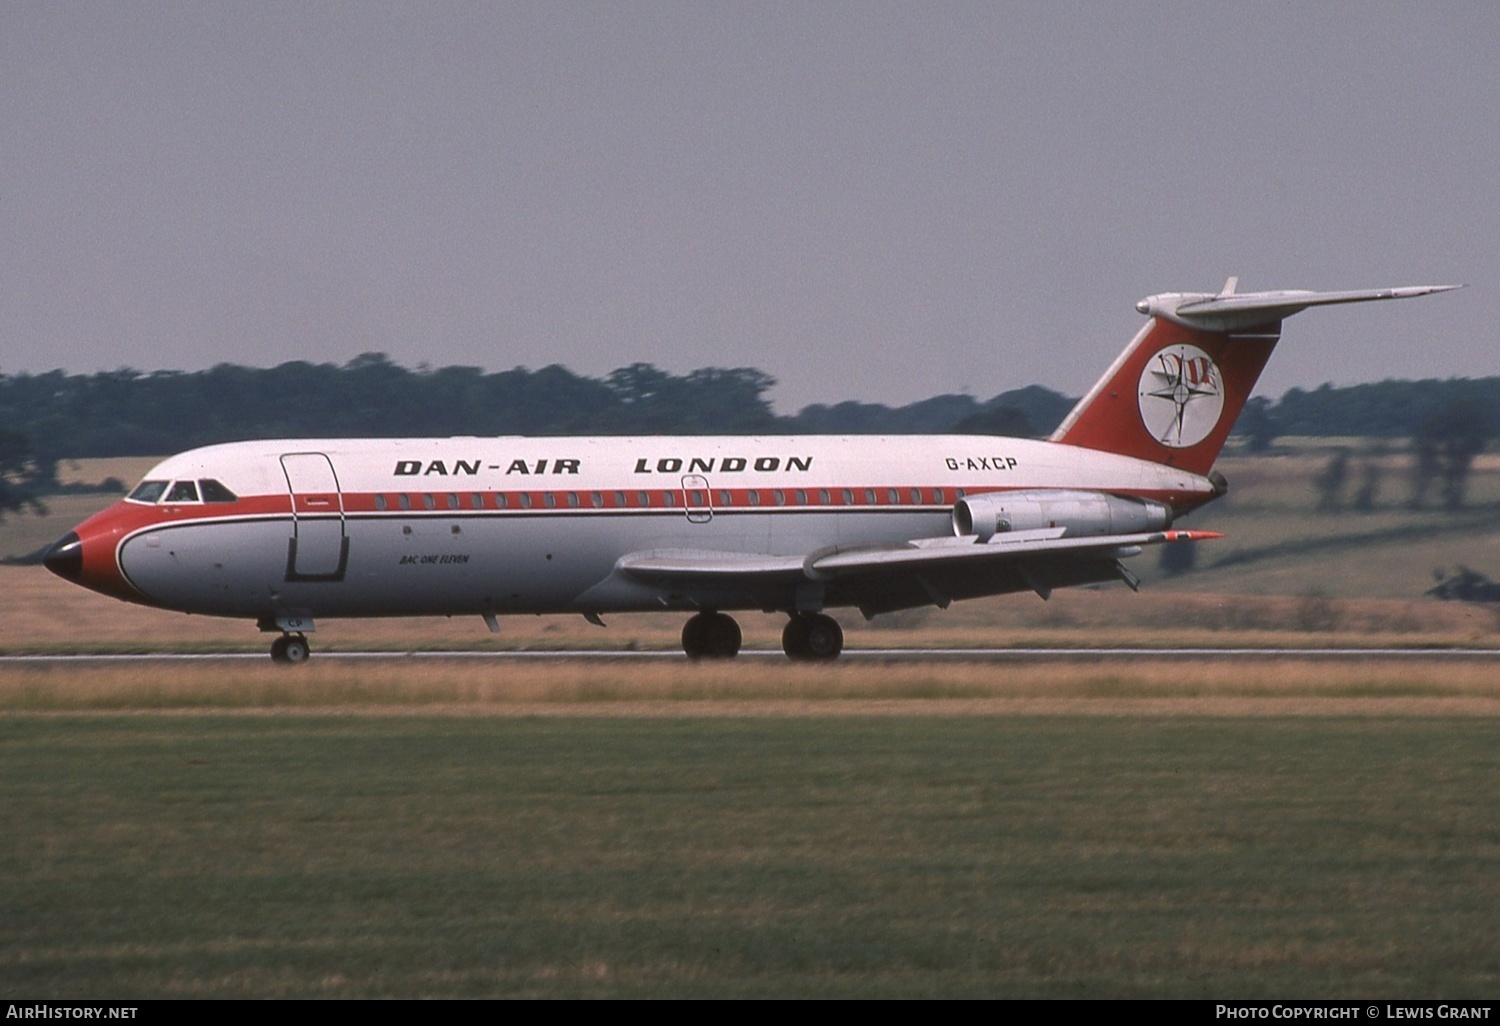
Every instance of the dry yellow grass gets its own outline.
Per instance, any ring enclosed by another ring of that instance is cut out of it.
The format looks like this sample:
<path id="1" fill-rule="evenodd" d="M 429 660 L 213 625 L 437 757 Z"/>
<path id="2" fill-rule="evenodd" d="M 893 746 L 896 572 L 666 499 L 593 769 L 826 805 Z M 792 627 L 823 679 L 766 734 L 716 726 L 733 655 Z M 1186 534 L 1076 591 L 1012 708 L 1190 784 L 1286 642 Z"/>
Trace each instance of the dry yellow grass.
<path id="1" fill-rule="evenodd" d="M 1331 599 L 1315 596 L 1238 596 L 1157 591 L 1134 594 L 1121 587 L 1057 592 L 1048 603 L 1026 594 L 962 602 L 946 610 L 926 609 L 884 616 L 867 623 L 853 610 L 836 610 L 851 648 L 1037 646 L 1237 646 L 1302 645 L 1495 646 L 1496 614 L 1489 608 L 1427 600 Z M 11 652 L 60 650 L 181 649 L 262 651 L 269 640 L 246 621 L 191 616 L 123 603 L 74 586 L 37 567 L 0 567 L 0 649 Z M 500 635 L 490 635 L 478 617 L 361 621 L 323 621 L 313 639 L 316 650 L 456 648 L 554 649 L 677 649 L 685 615 L 680 613 L 611 615 L 604 630 L 576 616 L 502 618 Z M 748 648 L 779 649 L 782 615 L 739 613 Z"/>
<path id="2" fill-rule="evenodd" d="M 424 659 L 373 663 L 324 662 L 293 669 L 258 663 L 214 663 L 8 667 L 0 673 L 0 710 L 8 714 L 94 711 L 376 714 L 633 716 L 980 715 L 1314 716 L 1500 716 L 1500 672 L 1482 663 L 1378 660 L 1336 663 L 1305 659 L 1131 662 L 1127 664 L 844 664 L 817 666 L 756 662 L 710 664 L 598 662 L 503 663 Z"/>

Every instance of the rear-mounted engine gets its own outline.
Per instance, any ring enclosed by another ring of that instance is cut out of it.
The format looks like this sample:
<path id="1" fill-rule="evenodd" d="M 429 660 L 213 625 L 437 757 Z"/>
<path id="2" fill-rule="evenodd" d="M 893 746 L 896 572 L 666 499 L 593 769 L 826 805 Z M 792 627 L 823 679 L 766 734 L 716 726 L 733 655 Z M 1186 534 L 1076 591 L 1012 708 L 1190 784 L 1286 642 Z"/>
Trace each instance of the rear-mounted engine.
<path id="1" fill-rule="evenodd" d="M 1029 490 L 986 494 L 963 498 L 955 504 L 952 514 L 953 530 L 958 537 L 976 535 L 981 543 L 1000 533 L 1062 526 L 1069 537 L 1136 533 L 1164 529 L 1171 524 L 1171 510 L 1163 503 L 1096 492 L 1069 490 Z"/>

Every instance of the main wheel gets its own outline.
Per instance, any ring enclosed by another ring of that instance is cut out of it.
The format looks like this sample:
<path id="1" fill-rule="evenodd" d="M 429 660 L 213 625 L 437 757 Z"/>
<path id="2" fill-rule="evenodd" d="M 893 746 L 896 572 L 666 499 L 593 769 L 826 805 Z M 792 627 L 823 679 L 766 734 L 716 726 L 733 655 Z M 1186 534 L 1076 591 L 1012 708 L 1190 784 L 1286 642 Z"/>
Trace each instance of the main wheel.
<path id="1" fill-rule="evenodd" d="M 783 632 L 783 648 L 788 657 L 796 661 L 832 661 L 840 655 L 843 645 L 843 633 L 837 621 L 825 614 L 798 614 L 790 619 Z"/>
<path id="2" fill-rule="evenodd" d="M 299 664 L 304 662 L 310 657 L 310 646 L 305 636 L 298 634 L 284 634 L 276 639 L 271 645 L 271 656 L 274 662 L 285 664 Z"/>
<path id="3" fill-rule="evenodd" d="M 689 658 L 695 660 L 732 658 L 738 654 L 742 641 L 742 633 L 736 621 L 726 614 L 715 612 L 698 613 L 687 621 L 682 632 L 682 646 Z"/>
<path id="4" fill-rule="evenodd" d="M 713 614 L 710 632 L 710 646 L 712 650 L 712 658 L 730 659 L 738 656 L 742 643 L 742 632 L 737 622 L 731 617 L 723 613 Z"/>

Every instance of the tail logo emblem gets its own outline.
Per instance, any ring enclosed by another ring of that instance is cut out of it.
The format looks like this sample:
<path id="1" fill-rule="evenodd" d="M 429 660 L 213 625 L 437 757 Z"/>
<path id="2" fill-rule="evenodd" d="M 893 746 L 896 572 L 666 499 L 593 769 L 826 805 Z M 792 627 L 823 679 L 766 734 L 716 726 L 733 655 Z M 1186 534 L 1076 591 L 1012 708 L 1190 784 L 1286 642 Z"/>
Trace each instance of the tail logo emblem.
<path id="1" fill-rule="evenodd" d="M 1143 423 L 1157 441 L 1170 448 L 1183 448 L 1195 445 L 1208 436 L 1219 422 L 1224 404 L 1222 381 L 1219 369 L 1207 353 L 1192 344 L 1176 344 L 1163 349 L 1150 358 L 1140 378 L 1138 403 Z"/>

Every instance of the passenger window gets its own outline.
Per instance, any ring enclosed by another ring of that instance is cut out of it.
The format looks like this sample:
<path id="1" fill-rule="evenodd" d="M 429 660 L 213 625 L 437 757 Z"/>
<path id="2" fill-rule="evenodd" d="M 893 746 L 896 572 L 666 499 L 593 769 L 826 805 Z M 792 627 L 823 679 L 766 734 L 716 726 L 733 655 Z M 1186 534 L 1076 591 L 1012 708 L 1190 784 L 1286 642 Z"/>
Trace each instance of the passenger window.
<path id="1" fill-rule="evenodd" d="M 761 501 L 761 497 L 758 490 L 749 490 L 748 495 L 750 504 L 756 506 L 760 505 Z"/>
<path id="2" fill-rule="evenodd" d="M 506 495 L 503 493 L 497 493 L 495 497 L 496 508 L 503 509 L 507 508 L 508 502 Z"/>
<path id="3" fill-rule="evenodd" d="M 624 507 L 627 505 L 627 501 L 625 493 L 617 490 L 614 494 L 614 505 L 617 507 Z"/>
<path id="4" fill-rule="evenodd" d="M 447 504 L 449 509 L 454 510 L 459 509 L 459 500 L 456 493 L 449 493 L 447 497 Z"/>
<path id="5" fill-rule="evenodd" d="M 168 481 L 143 481 L 127 496 L 131 500 L 144 503 L 154 503 L 158 501 L 168 486 Z"/>
<path id="6" fill-rule="evenodd" d="M 210 503 L 232 503 L 237 501 L 238 496 L 216 480 L 210 479 L 199 480 L 199 486 L 203 501 Z"/>
<path id="7" fill-rule="evenodd" d="M 721 506 L 728 506 L 732 505 L 732 493 L 726 490 L 719 493 L 719 502 Z"/>
<path id="8" fill-rule="evenodd" d="M 663 493 L 664 505 L 671 507 L 671 506 L 675 506 L 675 501 L 674 492 L 668 491 Z"/>
<path id="9" fill-rule="evenodd" d="M 543 494 L 544 505 L 548 508 L 555 508 L 556 504 L 556 497 L 555 493 L 548 492 Z"/>
<path id="10" fill-rule="evenodd" d="M 865 497 L 865 503 L 872 505 L 876 503 L 876 497 L 874 489 L 866 489 L 864 493 Z"/>
<path id="11" fill-rule="evenodd" d="M 852 490 L 848 489 L 843 489 L 842 492 L 843 505 L 854 505 L 854 498 Z"/>
<path id="12" fill-rule="evenodd" d="M 795 493 L 796 503 L 798 505 L 807 505 L 807 494 L 805 490 L 801 489 L 797 489 Z"/>
<path id="13" fill-rule="evenodd" d="M 778 489 L 773 492 L 775 504 L 782 507 L 786 502 L 786 496 L 783 490 Z"/>
<path id="14" fill-rule="evenodd" d="M 376 495 L 374 498 L 374 508 L 378 511 L 384 511 L 387 507 L 387 501 L 384 495 Z"/>
<path id="15" fill-rule="evenodd" d="M 402 494 L 398 496 L 398 504 L 401 510 L 411 510 L 411 497 L 407 494 Z"/>
<path id="16" fill-rule="evenodd" d="M 480 493 L 471 493 L 471 504 L 473 509 L 482 509 L 484 506 L 484 496 Z"/>
<path id="17" fill-rule="evenodd" d="M 819 489 L 819 504 L 826 505 L 830 504 L 830 492 L 826 489 Z"/>
<path id="18" fill-rule="evenodd" d="M 436 508 L 436 504 L 433 494 L 423 494 L 423 505 L 428 510 L 433 510 Z"/>
<path id="19" fill-rule="evenodd" d="M 591 493 L 591 503 L 594 508 L 602 508 L 604 503 L 602 492 L 595 492 Z"/>
<path id="20" fill-rule="evenodd" d="M 921 493 L 919 489 L 913 488 L 910 492 L 911 503 L 915 505 L 921 504 Z"/>
<path id="21" fill-rule="evenodd" d="M 579 506 L 580 502 L 578 494 L 571 491 L 567 493 L 567 499 L 569 507 L 576 508 Z"/>
<path id="22" fill-rule="evenodd" d="M 170 502 L 188 502 L 195 503 L 199 501 L 198 492 L 194 481 L 178 481 L 172 485 L 165 501 Z"/>
<path id="23" fill-rule="evenodd" d="M 522 508 L 531 508 L 532 504 L 531 494 L 522 492 L 519 497 L 519 503 Z"/>
<path id="24" fill-rule="evenodd" d="M 650 505 L 648 492 L 640 491 L 637 495 L 637 501 L 639 506 L 646 507 Z"/>
<path id="25" fill-rule="evenodd" d="M 887 502 L 893 505 L 899 504 L 899 496 L 896 489 L 887 489 Z"/>

